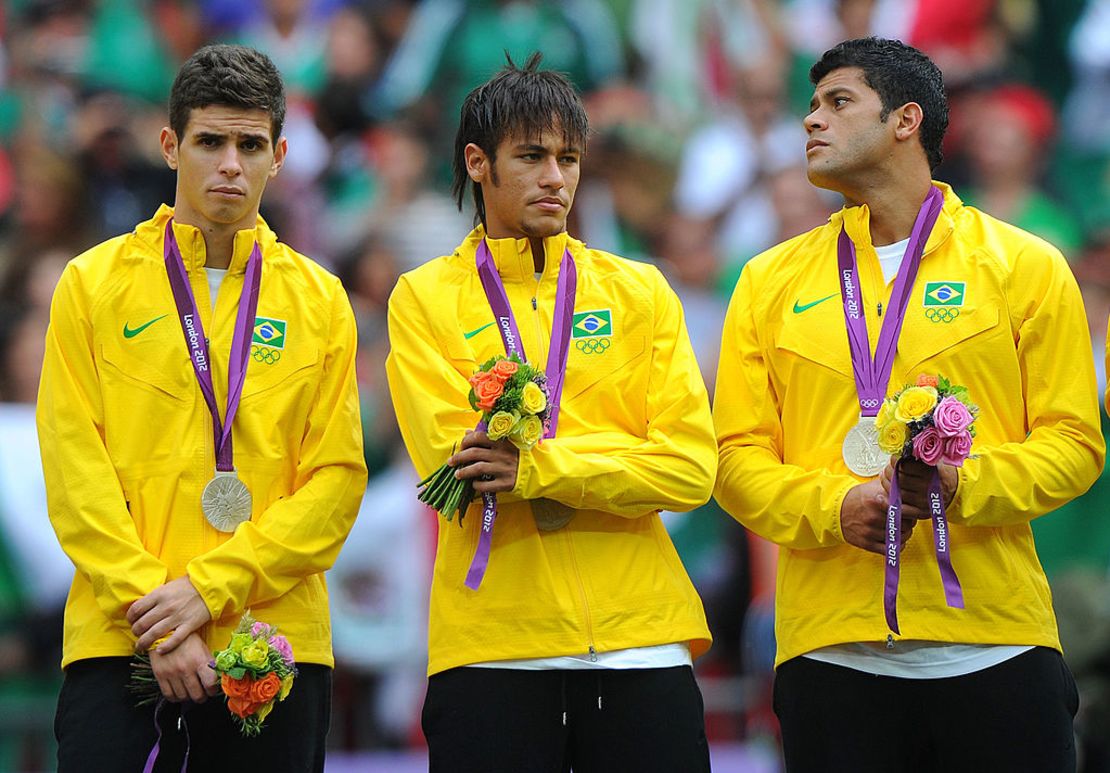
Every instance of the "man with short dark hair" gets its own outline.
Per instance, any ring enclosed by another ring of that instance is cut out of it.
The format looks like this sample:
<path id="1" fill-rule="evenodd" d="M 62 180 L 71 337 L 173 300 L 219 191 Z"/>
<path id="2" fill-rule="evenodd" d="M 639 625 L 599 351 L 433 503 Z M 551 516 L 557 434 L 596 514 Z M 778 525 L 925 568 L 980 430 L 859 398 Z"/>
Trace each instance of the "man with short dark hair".
<path id="1" fill-rule="evenodd" d="M 1074 683 L 1063 661 L 1048 585 L 1037 558 L 1029 523 L 1085 491 L 1101 470 L 1104 452 L 1088 333 L 1079 291 L 1064 258 L 1050 244 L 961 203 L 949 186 L 931 179 L 947 124 L 947 104 L 939 69 L 923 53 L 899 42 L 872 38 L 847 41 L 826 52 L 809 73 L 815 90 L 805 124 L 810 182 L 845 196 L 845 206 L 829 223 L 775 247 L 746 264 L 725 322 L 714 409 L 720 454 L 716 498 L 742 524 L 780 546 L 776 603 L 777 667 L 774 698 L 789 771 L 897 773 L 903 771 L 1074 771 L 1072 720 L 1078 703 Z M 924 374 L 964 386 L 979 410 L 971 458 L 960 467 L 892 459 L 877 447 L 877 415 L 883 399 Z M 889 505 L 894 474 L 902 490 L 901 519 Z"/>
<path id="2" fill-rule="evenodd" d="M 158 769 L 179 770 L 186 755 L 191 770 L 259 769 L 295 772 L 322 771 L 330 708 L 332 654 L 324 571 L 332 565 L 355 516 L 365 482 L 354 368 L 355 328 L 350 305 L 338 280 L 281 242 L 258 215 L 263 190 L 285 161 L 284 92 L 280 75 L 267 56 L 242 46 L 201 48 L 183 65 L 170 94 L 170 126 L 161 130 L 162 156 L 178 176 L 174 207 L 165 206 L 131 233 L 102 243 L 69 263 L 54 294 L 37 414 L 50 517 L 63 548 L 77 569 L 66 607 L 62 686 L 56 722 L 60 771 L 139 771 L 160 736 Z M 261 736 L 242 738 L 223 699 L 210 662 L 249 608 L 256 619 L 276 626 L 292 645 L 299 672 L 290 695 L 270 712 Z M 143 708 L 127 691 L 132 651 L 147 652 L 165 705 Z"/>
<path id="3" fill-rule="evenodd" d="M 425 475 L 447 460 L 481 494 L 499 494 L 495 521 L 475 506 L 460 524 L 440 523 L 429 622 L 429 684 L 422 717 L 433 773 L 518 773 L 522 771 L 709 771 L 701 698 L 690 665 L 711 643 L 702 607 L 658 515 L 660 509 L 687 511 L 703 503 L 711 492 L 716 456 L 707 397 L 687 335 L 679 302 L 657 269 L 587 247 L 565 233 L 588 133 L 585 110 L 563 76 L 539 69 L 536 55 L 522 69 L 511 64 L 466 97 L 455 147 L 455 189 L 460 205 L 469 187 L 481 222 L 455 251 L 402 276 L 390 299 L 388 377 L 402 434 L 418 471 Z M 513 349 L 546 372 L 555 417 L 543 440 L 528 452 L 473 429 L 478 417 L 467 404 L 468 381 L 480 364 Z M 472 560 L 487 539 L 488 563 Z"/>

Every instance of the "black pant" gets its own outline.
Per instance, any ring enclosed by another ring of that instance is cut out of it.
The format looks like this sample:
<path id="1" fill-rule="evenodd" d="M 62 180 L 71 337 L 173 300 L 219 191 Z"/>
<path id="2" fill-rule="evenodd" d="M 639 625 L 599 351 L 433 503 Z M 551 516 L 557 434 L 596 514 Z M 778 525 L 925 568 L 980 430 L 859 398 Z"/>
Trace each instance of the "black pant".
<path id="1" fill-rule="evenodd" d="M 690 667 L 652 669 L 523 671 L 506 669 L 458 668 L 434 675 L 429 680 L 421 723 L 429 746 L 430 773 L 620 773 L 697 773 L 710 771 L 701 695 Z"/>
<path id="2" fill-rule="evenodd" d="M 776 673 L 773 708 L 780 719 L 787 770 L 793 773 L 1075 773 L 1076 759 L 1072 721 L 1078 707 L 1078 693 L 1070 672 L 1059 653 L 1049 648 L 1037 648 L 996 666 L 963 676 L 937 679 L 908 679 L 878 676 L 801 657 L 782 663 Z"/>
<path id="3" fill-rule="evenodd" d="M 154 772 L 180 773 L 187 731 L 190 743 L 189 772 L 214 773 L 257 770 L 295 773 L 322 772 L 330 713 L 331 691 L 331 669 L 322 665 L 298 664 L 298 674 L 288 698 L 274 706 L 258 736 L 244 738 L 234 723 L 224 700 L 219 695 L 201 704 L 165 704 L 159 716 L 162 731 L 161 750 Z M 67 667 L 55 719 L 59 773 L 140 773 L 157 739 L 154 705 L 136 707 L 134 697 L 125 689 L 130 675 L 129 658 L 113 657 L 79 660 Z M 178 729 L 179 716 L 184 724 Z"/>

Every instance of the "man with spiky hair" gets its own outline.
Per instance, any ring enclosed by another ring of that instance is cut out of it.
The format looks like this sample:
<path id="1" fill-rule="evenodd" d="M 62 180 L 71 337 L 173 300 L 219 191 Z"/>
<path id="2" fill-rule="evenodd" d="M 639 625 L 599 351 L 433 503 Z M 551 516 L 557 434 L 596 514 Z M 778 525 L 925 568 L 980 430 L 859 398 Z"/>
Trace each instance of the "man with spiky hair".
<path id="1" fill-rule="evenodd" d="M 428 688 L 422 719 L 434 773 L 549 771 L 708 771 L 702 702 L 690 665 L 711 643 L 702 606 L 659 517 L 659 509 L 687 511 L 707 501 L 716 469 L 708 402 L 676 296 L 656 269 L 588 247 L 565 232 L 589 131 L 585 111 L 571 84 L 561 75 L 540 69 L 535 55 L 522 68 L 510 63 L 465 99 L 455 147 L 455 192 L 460 206 L 470 188 L 480 222 L 455 251 L 402 276 L 390 299 L 388 377 L 403 437 L 419 473 L 428 474 L 446 460 L 478 493 L 499 495 L 495 521 L 476 503 L 458 525 L 441 521 L 431 595 Z M 481 363 L 512 350 L 545 371 L 554 415 L 543 440 L 528 452 L 474 429 L 477 417 L 467 404 L 468 380 Z"/>
<path id="2" fill-rule="evenodd" d="M 898 41 L 870 38 L 845 41 L 825 53 L 809 72 L 815 90 L 805 122 L 808 177 L 814 185 L 842 194 L 846 204 L 826 224 L 786 241 L 746 264 L 726 316 L 714 408 L 720 453 L 716 498 L 741 524 L 777 544 L 775 709 L 781 724 L 787 769 L 799 773 L 904 773 L 912 771 L 1075 771 L 1072 721 L 1079 698 L 1061 653 L 1049 586 L 1037 557 L 1030 522 L 1086 491 L 1102 468 L 1104 454 L 1088 330 L 1078 287 L 1062 254 L 1048 243 L 964 204 L 949 186 L 932 178 L 949 118 L 941 71 L 925 54 Z M 973 443 L 968 426 L 974 412 L 958 400 L 936 403 L 955 383 L 978 408 Z M 909 383 L 918 408 L 900 400 L 895 412 L 883 401 Z M 910 445 L 917 457 L 906 458 L 908 422 L 933 442 Z"/>
<path id="3" fill-rule="evenodd" d="M 170 93 L 169 125 L 161 130 L 161 151 L 177 179 L 174 207 L 165 206 L 131 232 L 98 245 L 69 263 L 53 296 L 37 416 L 50 519 L 76 571 L 65 612 L 63 680 L 55 724 L 61 773 L 140 771 L 149 757 L 159 770 L 217 770 L 322 771 L 330 711 L 332 656 L 325 572 L 331 566 L 354 520 L 366 482 L 354 372 L 355 322 L 346 294 L 336 278 L 280 241 L 258 214 L 264 189 L 286 158 L 284 88 L 271 59 L 249 47 L 216 45 L 199 50 L 182 66 Z M 248 610 L 283 634 L 291 644 L 299 673 L 287 698 L 274 707 L 260 736 L 242 737 L 222 697 L 211 662 Z M 135 651 L 146 654 L 161 697 L 158 707 L 140 706 L 127 690 Z"/>

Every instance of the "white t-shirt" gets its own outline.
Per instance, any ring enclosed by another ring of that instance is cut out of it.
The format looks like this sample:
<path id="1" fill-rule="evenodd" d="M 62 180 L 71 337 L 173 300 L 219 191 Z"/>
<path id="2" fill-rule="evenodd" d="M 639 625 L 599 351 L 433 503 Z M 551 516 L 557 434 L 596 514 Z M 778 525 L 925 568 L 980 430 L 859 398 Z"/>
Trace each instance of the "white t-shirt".
<path id="1" fill-rule="evenodd" d="M 577 670 L 608 669 L 612 670 L 662 668 L 693 665 L 687 643 L 685 642 L 618 650 L 608 652 L 545 658 L 493 661 L 469 664 L 469 667 L 519 670 Z"/>
<path id="2" fill-rule="evenodd" d="M 221 284 L 227 273 L 227 269 L 207 268 L 206 266 L 205 270 L 209 288 L 212 307 L 215 307 L 219 289 Z"/>

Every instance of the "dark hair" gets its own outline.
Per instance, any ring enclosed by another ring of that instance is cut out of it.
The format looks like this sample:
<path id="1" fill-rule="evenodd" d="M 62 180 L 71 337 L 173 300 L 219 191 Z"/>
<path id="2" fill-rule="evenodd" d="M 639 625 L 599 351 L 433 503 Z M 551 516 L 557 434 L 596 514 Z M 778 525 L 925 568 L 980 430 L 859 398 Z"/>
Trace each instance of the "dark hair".
<path id="1" fill-rule="evenodd" d="M 940 69 L 921 51 L 896 40 L 869 37 L 844 41 L 825 52 L 810 70 L 809 77 L 814 87 L 833 70 L 856 67 L 862 70 L 865 83 L 879 95 L 882 105 L 881 120 L 885 121 L 892 110 L 910 102 L 917 102 L 924 113 L 918 136 L 932 170 L 942 162 L 941 144 L 948 125 L 948 104 Z"/>
<path id="2" fill-rule="evenodd" d="M 522 68 L 517 66 L 506 51 L 507 64 L 487 82 L 471 91 L 463 102 L 454 148 L 452 193 L 461 212 L 469 177 L 466 166 L 465 147 L 472 142 L 484 151 L 492 164 L 495 160 L 496 149 L 506 137 L 539 135 L 546 130 L 561 129 L 567 143 L 583 149 L 590 130 L 587 115 L 575 88 L 562 73 L 537 70 L 543 54 L 534 52 Z M 479 219 L 485 223 L 485 207 L 480 184 L 472 181 L 471 190 Z"/>
<path id="3" fill-rule="evenodd" d="M 275 141 L 280 136 L 286 113 L 285 93 L 281 75 L 270 58 L 257 50 L 243 46 L 219 44 L 199 48 L 182 66 L 175 79 L 170 93 L 169 110 L 170 127 L 181 138 L 192 110 L 215 105 L 268 111 L 271 119 L 271 139 Z"/>

